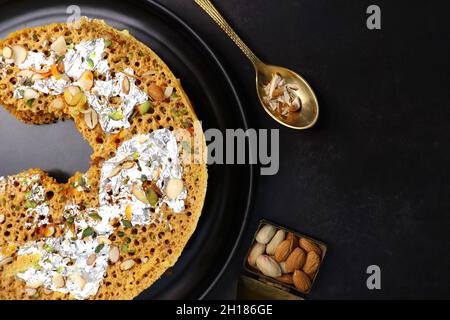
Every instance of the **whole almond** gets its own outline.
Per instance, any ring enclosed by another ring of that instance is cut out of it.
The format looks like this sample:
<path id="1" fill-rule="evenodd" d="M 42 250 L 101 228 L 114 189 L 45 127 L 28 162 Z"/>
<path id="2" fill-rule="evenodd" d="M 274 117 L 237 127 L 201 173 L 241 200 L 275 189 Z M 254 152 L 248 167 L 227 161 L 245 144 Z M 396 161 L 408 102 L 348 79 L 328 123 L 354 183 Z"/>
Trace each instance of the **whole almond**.
<path id="1" fill-rule="evenodd" d="M 307 274 L 314 274 L 317 270 L 320 264 L 321 259 L 319 255 L 315 252 L 313 251 L 311 251 L 307 253 L 307 255 L 305 263 L 303 267 L 303 271 Z"/>
<path id="2" fill-rule="evenodd" d="M 311 273 L 307 273 L 308 277 L 312 280 L 313 280 L 317 271 L 316 269 L 316 271 Z"/>
<path id="3" fill-rule="evenodd" d="M 148 93 L 150 96 L 152 98 L 157 101 L 162 101 L 165 99 L 164 92 L 161 87 L 153 83 L 148 87 Z"/>
<path id="4" fill-rule="evenodd" d="M 291 239 L 286 239 L 279 244 L 275 251 L 274 257 L 277 262 L 281 262 L 286 260 L 292 251 L 294 247 L 294 241 Z"/>
<path id="5" fill-rule="evenodd" d="M 317 253 L 320 257 L 322 253 L 322 252 L 318 245 L 317 245 L 311 241 L 305 238 L 300 238 L 299 243 L 300 247 L 304 249 L 307 252 L 313 251 Z"/>
<path id="6" fill-rule="evenodd" d="M 287 259 L 285 263 L 285 268 L 288 274 L 289 273 L 296 271 L 294 270 L 300 269 L 304 266 L 306 258 L 306 254 L 304 250 L 303 249 L 296 247 L 292 252 Z"/>
<path id="7" fill-rule="evenodd" d="M 291 232 L 290 231 L 287 235 L 286 239 L 292 240 L 296 243 L 294 244 L 296 248 L 298 241 L 298 240 L 296 235 Z"/>
<path id="8" fill-rule="evenodd" d="M 283 274 L 282 276 L 274 278 L 277 280 L 281 282 L 289 284 L 293 284 L 293 278 L 292 274 Z"/>
<path id="9" fill-rule="evenodd" d="M 256 242 L 255 243 L 250 251 L 249 255 L 247 260 L 249 265 L 255 267 L 256 265 L 256 260 L 259 256 L 263 254 L 266 248 L 267 247 L 263 244 Z"/>
<path id="10" fill-rule="evenodd" d="M 276 230 L 275 227 L 274 227 L 270 225 L 264 225 L 258 232 L 255 238 L 256 241 L 262 244 L 268 244 L 275 234 Z"/>
<path id="11" fill-rule="evenodd" d="M 285 231 L 283 230 L 278 230 L 268 244 L 266 248 L 266 253 L 269 255 L 274 255 L 276 249 L 281 242 L 285 240 Z"/>
<path id="12" fill-rule="evenodd" d="M 293 282 L 296 288 L 301 292 L 305 293 L 309 292 L 309 291 L 311 287 L 311 281 L 307 274 L 300 270 L 295 270 L 293 274 Z"/>
<path id="13" fill-rule="evenodd" d="M 278 277 L 282 275 L 281 270 L 279 265 L 274 259 L 269 256 L 265 255 L 260 255 L 256 260 L 256 264 L 259 270 L 265 275 L 271 277 Z"/>

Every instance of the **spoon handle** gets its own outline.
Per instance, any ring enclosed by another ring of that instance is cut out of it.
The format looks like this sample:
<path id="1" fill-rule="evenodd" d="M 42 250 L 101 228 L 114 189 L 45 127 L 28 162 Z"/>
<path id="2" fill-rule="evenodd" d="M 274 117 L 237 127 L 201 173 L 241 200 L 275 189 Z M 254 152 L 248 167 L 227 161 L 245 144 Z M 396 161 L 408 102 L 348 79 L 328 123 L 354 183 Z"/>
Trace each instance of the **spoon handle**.
<path id="1" fill-rule="evenodd" d="M 195 0 L 196 3 L 216 22 L 226 33 L 234 42 L 241 50 L 253 64 L 256 69 L 257 64 L 261 64 L 261 61 L 259 59 L 249 48 L 236 33 L 233 29 L 227 22 L 210 1 L 211 0 Z"/>

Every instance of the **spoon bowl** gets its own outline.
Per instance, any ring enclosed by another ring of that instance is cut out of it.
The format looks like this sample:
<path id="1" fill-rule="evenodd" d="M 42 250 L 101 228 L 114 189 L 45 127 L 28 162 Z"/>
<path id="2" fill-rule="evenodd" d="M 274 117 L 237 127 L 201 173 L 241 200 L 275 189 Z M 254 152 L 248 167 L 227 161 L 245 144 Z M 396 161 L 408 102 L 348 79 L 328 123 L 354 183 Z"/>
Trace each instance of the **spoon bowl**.
<path id="1" fill-rule="evenodd" d="M 259 100 L 266 112 L 276 121 L 283 125 L 293 129 L 306 129 L 312 127 L 317 122 L 319 113 L 319 107 L 317 99 L 312 89 L 305 79 L 295 72 L 283 67 L 271 65 L 267 65 L 263 63 L 255 63 L 256 79 L 256 87 Z M 264 86 L 271 81 L 272 76 L 277 73 L 285 80 L 287 84 L 291 84 L 296 85 L 299 89 L 301 104 L 301 109 L 297 112 L 289 112 L 288 116 L 283 116 L 279 113 L 273 110 L 264 102 L 263 98 L 265 95 Z"/>
<path id="2" fill-rule="evenodd" d="M 250 49 L 242 40 L 219 12 L 209 0 L 194 0 L 219 26 L 220 26 L 252 63 L 256 72 L 256 88 L 259 99 L 262 106 L 269 115 L 279 123 L 284 126 L 294 129 L 306 129 L 312 127 L 317 121 L 319 113 L 319 106 L 314 92 L 305 79 L 303 79 L 300 75 L 289 69 L 277 66 L 264 64 Z M 278 73 L 285 82 L 285 83 L 295 85 L 298 91 L 301 105 L 300 109 L 294 112 L 289 112 L 284 116 L 270 108 L 264 101 L 265 92 L 263 87 L 271 81 L 273 75 Z"/>

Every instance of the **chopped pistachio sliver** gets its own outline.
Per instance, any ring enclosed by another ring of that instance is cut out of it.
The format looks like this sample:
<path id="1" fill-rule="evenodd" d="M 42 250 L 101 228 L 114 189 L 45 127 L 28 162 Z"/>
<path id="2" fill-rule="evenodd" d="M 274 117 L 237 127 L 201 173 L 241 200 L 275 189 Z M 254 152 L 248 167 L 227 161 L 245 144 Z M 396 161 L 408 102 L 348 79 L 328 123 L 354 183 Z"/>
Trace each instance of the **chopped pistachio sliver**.
<path id="1" fill-rule="evenodd" d="M 184 128 L 188 128 L 192 127 L 192 123 L 188 120 L 183 120 L 181 121 Z"/>
<path id="2" fill-rule="evenodd" d="M 106 48 L 107 47 L 111 46 L 112 42 L 111 40 L 104 40 L 104 44 Z"/>
<path id="3" fill-rule="evenodd" d="M 92 236 L 92 234 L 93 236 L 95 232 L 94 231 L 91 227 L 86 227 L 88 228 L 84 229 L 82 234 L 83 238 Z"/>
<path id="4" fill-rule="evenodd" d="M 188 112 L 188 111 L 184 109 L 180 109 L 180 110 L 176 107 L 174 106 L 171 110 L 172 114 L 175 119 L 177 119 L 182 116 L 187 114 Z"/>
<path id="5" fill-rule="evenodd" d="M 119 231 L 118 234 L 119 237 L 122 237 L 126 234 L 122 231 Z"/>
<path id="6" fill-rule="evenodd" d="M 31 208 L 36 208 L 37 204 L 33 201 L 26 201 L 24 206 L 26 206 L 24 207 L 28 209 Z"/>
<path id="7" fill-rule="evenodd" d="M 102 218 L 98 213 L 94 212 L 94 213 L 89 214 L 89 217 L 95 220 L 99 220 L 98 221 L 102 220 Z"/>
<path id="8" fill-rule="evenodd" d="M 94 63 L 92 59 L 90 58 L 89 57 L 86 61 L 89 68 L 93 69 L 94 67 Z"/>
<path id="9" fill-rule="evenodd" d="M 64 266 L 59 266 L 61 267 L 58 267 L 56 271 L 57 273 L 61 273 L 64 269 Z"/>
<path id="10" fill-rule="evenodd" d="M 23 83 L 24 86 L 31 87 L 33 84 L 34 83 L 30 80 L 32 79 L 27 78 Z"/>
<path id="11" fill-rule="evenodd" d="M 33 40 L 37 42 L 38 40 L 39 42 L 39 37 L 38 37 L 36 32 L 34 32 L 32 36 Z"/>
<path id="12" fill-rule="evenodd" d="M 156 192 L 152 189 L 150 189 L 146 192 L 146 196 L 148 201 L 151 206 L 155 206 L 157 204 L 158 200 L 158 196 Z"/>
<path id="13" fill-rule="evenodd" d="M 139 158 L 139 153 L 138 152 L 134 152 L 133 154 L 133 158 L 134 160 L 138 160 Z"/>
<path id="14" fill-rule="evenodd" d="M 65 55 L 61 55 L 63 56 L 57 56 L 56 60 L 56 64 L 57 64 L 63 61 L 65 57 Z"/>
<path id="15" fill-rule="evenodd" d="M 123 244 L 122 242 L 121 249 L 122 253 L 127 253 L 128 251 L 128 245 L 131 241 L 131 240 L 128 236 L 126 239 L 125 237 Z"/>
<path id="16" fill-rule="evenodd" d="M 171 230 L 171 225 L 168 223 L 164 223 L 164 231 L 166 232 L 170 232 Z"/>
<path id="17" fill-rule="evenodd" d="M 121 111 L 117 110 L 115 111 L 113 111 L 109 116 L 112 120 L 119 121 L 123 119 L 123 113 Z"/>
<path id="18" fill-rule="evenodd" d="M 86 183 L 85 178 L 82 176 L 81 175 L 78 179 L 78 185 L 82 187 L 85 187 Z"/>
<path id="19" fill-rule="evenodd" d="M 128 243 L 124 242 L 123 242 L 121 246 L 121 252 L 124 253 L 128 252 Z"/>
<path id="20" fill-rule="evenodd" d="M 70 226 L 71 225 L 72 225 L 74 221 L 74 217 L 72 216 L 68 217 L 66 219 L 66 224 Z"/>
<path id="21" fill-rule="evenodd" d="M 125 228 L 132 228 L 132 225 L 130 221 L 128 220 L 122 220 L 122 223 Z"/>
<path id="22" fill-rule="evenodd" d="M 25 104 L 29 107 L 31 107 L 35 99 L 30 99 L 26 100 Z"/>
<path id="23" fill-rule="evenodd" d="M 147 101 L 138 106 L 139 113 L 142 115 L 143 115 L 149 112 L 149 111 L 152 106 L 150 102 L 151 101 Z"/>
<path id="24" fill-rule="evenodd" d="M 104 247 L 104 243 L 102 243 L 98 245 L 95 249 L 95 253 L 97 254 L 101 252 L 101 251 Z"/>
<path id="25" fill-rule="evenodd" d="M 44 250 L 50 253 L 52 253 L 54 251 L 52 247 L 49 245 L 45 243 L 43 246 Z"/>

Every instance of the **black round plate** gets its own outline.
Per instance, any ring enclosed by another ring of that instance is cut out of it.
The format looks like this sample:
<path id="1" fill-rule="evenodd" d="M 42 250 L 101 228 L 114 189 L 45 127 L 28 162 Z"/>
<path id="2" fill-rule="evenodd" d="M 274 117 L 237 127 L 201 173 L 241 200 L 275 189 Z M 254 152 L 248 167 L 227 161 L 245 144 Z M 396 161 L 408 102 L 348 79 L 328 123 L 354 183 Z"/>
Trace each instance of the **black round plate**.
<path id="1" fill-rule="evenodd" d="M 17 0 L 13 1 L 1 1 L 0 20 L 0 36 L 4 37 L 11 32 L 25 27 L 48 24 L 52 22 L 65 22 L 68 16 L 66 10 L 69 5 L 78 5 L 81 9 L 81 15 L 103 19 L 109 24 L 119 29 L 128 29 L 132 35 L 150 47 L 162 58 L 181 81 L 184 88 L 193 103 L 205 129 L 217 128 L 224 132 L 226 128 L 247 128 L 247 123 L 237 93 L 226 72 L 214 54 L 196 33 L 187 24 L 161 5 L 151 1 L 72 1 L 46 0 L 32 1 Z M 173 270 L 172 275 L 165 275 L 151 287 L 138 296 L 138 299 L 156 298 L 161 299 L 200 298 L 204 297 L 221 275 L 234 252 L 245 224 L 251 198 L 252 180 L 252 169 L 250 165 L 210 165 L 207 197 L 198 227 Z M 16 150 L 7 152 L 0 147 L 0 174 L 13 174 L 18 161 L 14 161 L 19 154 L 20 144 Z M 10 117 L 3 117 L 0 124 L 3 132 L 9 132 L 17 128 L 17 121 Z M 49 161 L 57 155 L 56 148 L 50 148 L 44 152 Z M 3 145 L 14 144 L 15 135 L 9 135 Z M 20 131 L 35 130 L 30 126 L 20 126 Z M 52 170 L 44 164 L 42 170 Z M 43 154 L 43 150 L 36 150 L 36 154 Z M 80 156 L 81 161 L 85 161 L 86 155 Z M 28 147 L 33 148 L 34 143 L 30 143 Z"/>

